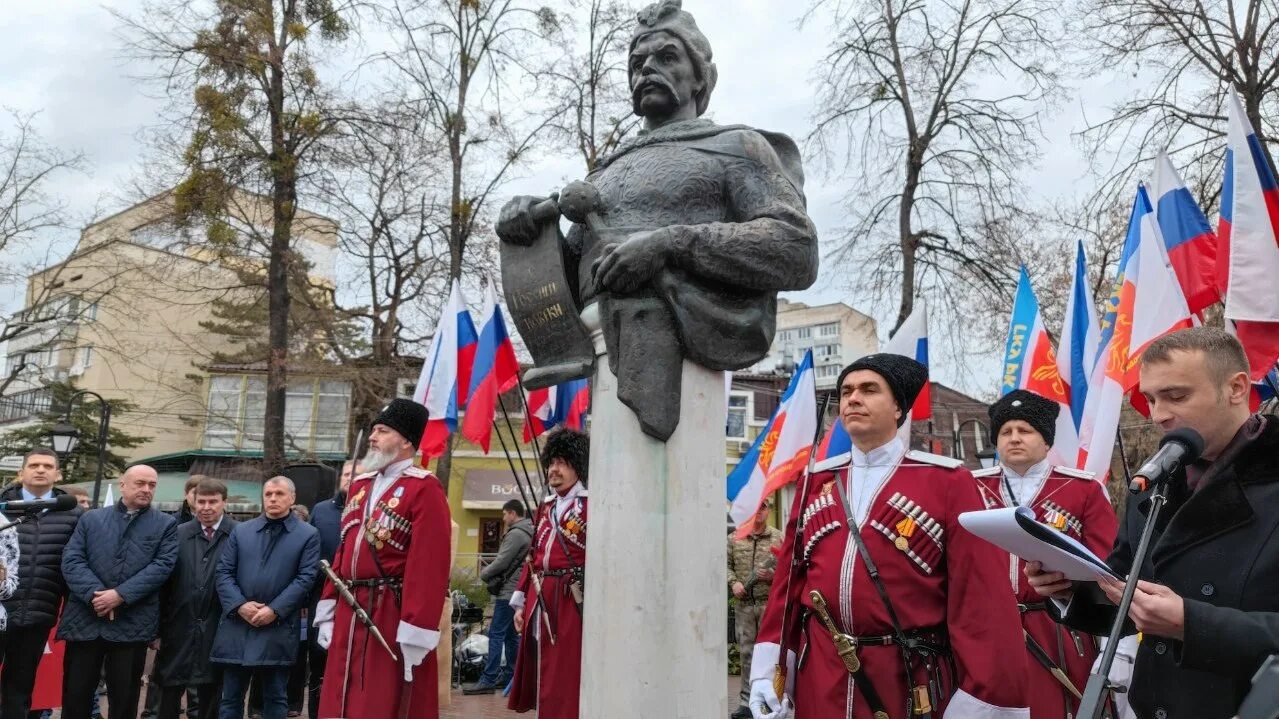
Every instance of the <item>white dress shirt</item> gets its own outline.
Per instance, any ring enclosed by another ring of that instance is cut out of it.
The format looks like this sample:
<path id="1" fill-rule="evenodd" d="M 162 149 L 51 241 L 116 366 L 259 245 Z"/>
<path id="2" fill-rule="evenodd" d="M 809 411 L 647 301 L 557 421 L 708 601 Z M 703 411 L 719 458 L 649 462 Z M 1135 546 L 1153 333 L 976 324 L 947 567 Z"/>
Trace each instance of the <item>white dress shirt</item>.
<path id="1" fill-rule="evenodd" d="M 851 462 L 848 473 L 847 496 L 856 520 L 859 526 L 866 522 L 874 498 L 897 466 L 905 453 L 905 449 L 900 439 L 896 436 L 887 443 L 866 453 L 862 452 L 854 446 L 851 450 Z"/>
<path id="2" fill-rule="evenodd" d="M 1051 462 L 1046 458 L 1029 468 L 1024 475 L 1020 474 L 1006 465 L 1002 465 L 1002 477 L 1000 481 L 1000 493 L 1009 506 L 1029 506 L 1037 496 L 1051 470 Z M 1012 492 L 1011 497 L 1009 493 L 1010 487 Z"/>
<path id="3" fill-rule="evenodd" d="M 382 495 L 388 490 L 413 463 L 414 459 L 410 458 L 389 464 L 379 472 L 370 489 L 368 501 L 365 506 L 364 515 L 368 516 Z"/>

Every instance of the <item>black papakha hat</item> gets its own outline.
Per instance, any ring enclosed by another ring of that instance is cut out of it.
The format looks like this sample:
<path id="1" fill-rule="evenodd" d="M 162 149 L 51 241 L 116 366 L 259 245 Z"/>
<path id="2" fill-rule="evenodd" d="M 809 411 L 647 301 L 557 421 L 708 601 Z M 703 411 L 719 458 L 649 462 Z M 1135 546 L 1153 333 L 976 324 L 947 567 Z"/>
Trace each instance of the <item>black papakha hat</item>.
<path id="1" fill-rule="evenodd" d="M 370 426 L 381 424 L 397 432 L 416 447 L 420 445 L 429 417 L 429 413 L 425 406 L 409 399 L 397 398 L 391 401 L 372 422 Z"/>
<path id="2" fill-rule="evenodd" d="M 541 461 L 544 472 L 548 468 L 553 459 L 562 459 L 570 465 L 578 475 L 578 479 L 585 485 L 587 483 L 589 462 L 589 438 L 587 434 L 566 428 L 561 428 L 551 432 L 547 436 L 541 452 Z"/>
<path id="3" fill-rule="evenodd" d="M 888 353 L 878 353 L 862 357 L 843 369 L 838 378 L 836 388 L 840 388 L 847 375 L 858 370 L 869 370 L 875 372 L 885 379 L 902 412 L 896 424 L 900 427 L 908 420 L 911 408 L 919 394 L 928 382 L 928 372 L 927 367 L 913 359 L 900 355 Z"/>
<path id="4" fill-rule="evenodd" d="M 1018 389 L 1003 396 L 988 408 L 988 413 L 991 420 L 991 442 L 996 444 L 1001 427 L 1010 420 L 1022 420 L 1026 422 L 1042 436 L 1048 446 L 1052 446 L 1055 439 L 1055 427 L 1060 408 L 1058 403 L 1028 390 Z"/>

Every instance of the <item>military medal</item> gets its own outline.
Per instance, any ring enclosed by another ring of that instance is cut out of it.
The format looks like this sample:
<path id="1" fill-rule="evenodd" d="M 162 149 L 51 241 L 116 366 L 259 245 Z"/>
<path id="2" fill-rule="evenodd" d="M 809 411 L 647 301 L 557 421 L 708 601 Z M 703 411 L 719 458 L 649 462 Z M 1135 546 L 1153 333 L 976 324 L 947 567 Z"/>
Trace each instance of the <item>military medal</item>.
<path id="1" fill-rule="evenodd" d="M 389 509 L 395 509 L 400 504 L 400 500 L 397 495 L 389 500 L 386 505 Z"/>
<path id="2" fill-rule="evenodd" d="M 915 519 L 908 516 L 900 521 L 894 526 L 899 535 L 894 542 L 897 549 L 904 552 L 909 550 L 909 538 L 914 534 L 917 524 Z"/>

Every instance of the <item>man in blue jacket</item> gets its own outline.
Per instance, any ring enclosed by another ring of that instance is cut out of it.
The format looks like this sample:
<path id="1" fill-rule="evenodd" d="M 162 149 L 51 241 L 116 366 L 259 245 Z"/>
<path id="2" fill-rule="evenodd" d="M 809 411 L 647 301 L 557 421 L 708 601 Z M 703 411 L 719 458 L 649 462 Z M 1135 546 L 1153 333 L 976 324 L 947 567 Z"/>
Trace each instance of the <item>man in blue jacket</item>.
<path id="1" fill-rule="evenodd" d="M 64 640 L 63 719 L 89 719 L 98 678 L 105 666 L 107 689 L 110 698 L 109 719 L 131 719 L 136 716 L 147 646 L 158 635 L 159 591 L 175 566 L 178 551 L 175 519 L 150 507 L 159 477 L 150 466 L 134 465 L 121 476 L 119 483 L 121 498 L 115 505 L 86 512 L 77 524 L 62 555 L 62 571 L 69 591 L 56 636 Z"/>
<path id="2" fill-rule="evenodd" d="M 219 561 L 216 584 L 223 614 L 209 659 L 224 666 L 220 719 L 243 719 L 244 695 L 255 674 L 262 685 L 263 719 L 285 719 L 287 711 L 287 681 L 298 652 L 300 612 L 306 605 L 319 573 L 320 545 L 318 530 L 300 520 L 291 510 L 296 498 L 294 483 L 284 476 L 270 478 L 263 486 L 263 515 L 236 526 Z"/>

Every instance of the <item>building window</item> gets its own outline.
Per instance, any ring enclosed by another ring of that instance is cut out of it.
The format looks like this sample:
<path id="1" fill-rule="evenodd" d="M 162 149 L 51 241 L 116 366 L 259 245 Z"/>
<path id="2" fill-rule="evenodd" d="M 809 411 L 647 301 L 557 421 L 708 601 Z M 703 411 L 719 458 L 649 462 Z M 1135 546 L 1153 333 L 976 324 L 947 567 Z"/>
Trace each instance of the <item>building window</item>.
<path id="1" fill-rule="evenodd" d="M 814 355 L 816 357 L 821 358 L 832 357 L 830 358 L 838 357 L 841 349 L 839 345 L 816 345 L 813 349 Z"/>
<path id="2" fill-rule="evenodd" d="M 728 409 L 726 435 L 728 439 L 746 439 L 746 425 L 748 406 L 748 395 L 742 394 L 731 394 L 728 399 Z"/>
<path id="3" fill-rule="evenodd" d="M 839 335 L 839 325 L 836 323 L 830 323 L 819 326 L 819 335 L 823 337 L 831 337 Z"/>
<path id="4" fill-rule="evenodd" d="M 284 428 L 287 454 L 341 453 L 346 451 L 351 389 L 348 382 L 300 379 L 289 383 L 286 393 Z M 260 451 L 263 446 L 264 422 L 266 399 L 266 381 L 264 377 L 243 375 L 218 375 L 211 378 L 206 417 L 204 448 L 240 451 Z"/>
<path id="5" fill-rule="evenodd" d="M 821 378 L 837 377 L 841 368 L 837 365 L 822 365 L 815 368 L 816 372 L 816 377 Z"/>
<path id="6" fill-rule="evenodd" d="M 812 327 L 802 327 L 795 330 L 796 336 L 799 339 L 806 339 L 811 338 L 812 334 Z"/>
<path id="7" fill-rule="evenodd" d="M 90 345 L 80 348 L 77 365 L 78 364 L 82 370 L 90 367 L 93 359 L 94 346 Z"/>

